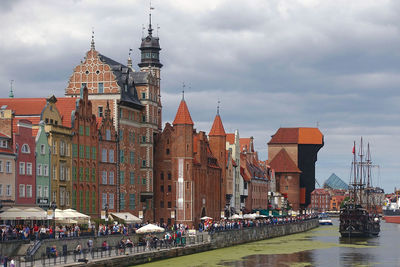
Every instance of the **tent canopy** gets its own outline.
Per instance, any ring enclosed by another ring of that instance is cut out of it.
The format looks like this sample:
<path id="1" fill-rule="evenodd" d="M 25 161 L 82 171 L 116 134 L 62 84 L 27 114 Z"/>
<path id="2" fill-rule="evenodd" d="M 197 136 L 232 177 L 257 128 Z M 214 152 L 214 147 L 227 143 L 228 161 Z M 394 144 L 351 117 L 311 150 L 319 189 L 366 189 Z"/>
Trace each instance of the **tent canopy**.
<path id="1" fill-rule="evenodd" d="M 142 227 L 137 230 L 136 231 L 137 234 L 151 233 L 158 232 L 164 232 L 165 230 L 164 228 L 151 224 L 149 224 Z"/>
<path id="2" fill-rule="evenodd" d="M 0 213 L 0 219 L 3 220 L 46 220 L 47 218 L 47 212 L 42 209 L 38 207 L 24 207 L 20 206 L 22 207 L 13 207 L 6 210 L 2 213 Z"/>
<path id="3" fill-rule="evenodd" d="M 232 215 L 234 216 L 229 217 L 230 221 L 231 220 L 243 219 L 243 217 L 237 214 Z"/>
<path id="4" fill-rule="evenodd" d="M 199 219 L 203 220 L 212 220 L 212 218 L 207 216 L 205 216 Z"/>
<path id="5" fill-rule="evenodd" d="M 112 212 L 111 215 L 118 218 L 119 219 L 126 221 L 124 222 L 129 224 L 132 223 L 138 223 L 142 222 L 142 220 L 132 214 L 128 212 Z"/>

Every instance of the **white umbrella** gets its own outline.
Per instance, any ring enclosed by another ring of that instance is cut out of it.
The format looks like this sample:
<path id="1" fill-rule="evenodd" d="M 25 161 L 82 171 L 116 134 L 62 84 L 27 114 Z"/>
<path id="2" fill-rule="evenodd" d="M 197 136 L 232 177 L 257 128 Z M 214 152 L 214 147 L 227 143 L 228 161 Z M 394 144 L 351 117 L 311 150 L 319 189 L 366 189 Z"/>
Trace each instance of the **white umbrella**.
<path id="1" fill-rule="evenodd" d="M 213 218 L 207 216 L 205 216 L 199 219 L 203 220 L 212 220 Z"/>
<path id="2" fill-rule="evenodd" d="M 234 220 L 243 219 L 243 217 L 237 214 L 232 215 L 234 216 L 229 217 L 230 220 Z"/>
<path id="3" fill-rule="evenodd" d="M 142 227 L 137 230 L 136 231 L 137 234 L 149 233 L 158 232 L 163 232 L 166 230 L 163 228 L 152 224 L 148 224 L 148 225 Z"/>
<path id="4" fill-rule="evenodd" d="M 254 219 L 257 217 L 253 214 L 245 214 L 244 216 L 243 214 L 243 219 Z"/>

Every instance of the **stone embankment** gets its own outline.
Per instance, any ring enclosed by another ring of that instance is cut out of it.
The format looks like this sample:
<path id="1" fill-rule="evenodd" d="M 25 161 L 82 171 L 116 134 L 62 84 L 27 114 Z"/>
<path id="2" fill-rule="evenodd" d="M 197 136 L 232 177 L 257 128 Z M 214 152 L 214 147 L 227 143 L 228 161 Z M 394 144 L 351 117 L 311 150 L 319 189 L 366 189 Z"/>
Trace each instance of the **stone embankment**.
<path id="1" fill-rule="evenodd" d="M 271 225 L 233 230 L 217 232 L 207 235 L 208 239 L 203 242 L 181 247 L 144 252 L 130 255 L 124 255 L 116 256 L 105 259 L 98 259 L 90 261 L 87 263 L 79 263 L 67 264 L 63 266 L 77 266 L 81 267 L 102 266 L 129 266 L 137 264 L 141 264 L 153 261 L 159 260 L 201 252 L 255 241 L 276 237 L 297 233 L 304 232 L 319 226 L 318 219 L 313 219 L 308 221 L 279 225 Z"/>

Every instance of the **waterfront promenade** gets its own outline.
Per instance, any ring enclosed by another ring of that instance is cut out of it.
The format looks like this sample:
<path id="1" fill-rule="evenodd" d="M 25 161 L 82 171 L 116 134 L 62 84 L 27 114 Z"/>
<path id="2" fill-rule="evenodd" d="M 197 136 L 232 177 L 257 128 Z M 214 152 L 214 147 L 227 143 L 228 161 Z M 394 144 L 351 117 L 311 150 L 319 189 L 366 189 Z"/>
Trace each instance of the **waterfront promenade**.
<path id="1" fill-rule="evenodd" d="M 278 224 L 260 224 L 256 226 L 237 229 L 215 229 L 215 231 L 199 233 L 195 235 L 188 235 L 174 241 L 165 240 L 162 236 L 145 236 L 149 242 L 143 243 L 134 243 L 134 247 L 109 246 L 107 249 L 102 246 L 94 246 L 91 250 L 85 247 L 79 254 L 67 249 L 67 244 L 64 249 L 58 250 L 57 256 L 43 253 L 39 257 L 31 258 L 26 258 L 22 257 L 17 259 L 17 266 L 89 266 L 127 266 L 145 263 L 151 261 L 164 259 L 201 252 L 264 239 L 287 235 L 306 231 L 318 226 L 318 219 L 307 219 L 309 220 Z M 56 247 L 63 247 L 62 242 L 65 244 L 65 240 L 54 240 Z M 157 242 L 150 242 L 150 237 Z M 106 238 L 111 241 L 110 237 Z M 100 240 L 94 241 L 98 243 Z M 70 242 L 77 242 L 75 240 Z"/>

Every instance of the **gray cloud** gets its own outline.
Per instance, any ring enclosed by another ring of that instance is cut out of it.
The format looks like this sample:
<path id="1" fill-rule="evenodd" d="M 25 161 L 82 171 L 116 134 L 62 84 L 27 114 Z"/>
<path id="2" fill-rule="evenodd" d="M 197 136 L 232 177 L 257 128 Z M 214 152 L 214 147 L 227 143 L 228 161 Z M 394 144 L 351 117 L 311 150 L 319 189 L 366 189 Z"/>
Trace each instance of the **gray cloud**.
<path id="1" fill-rule="evenodd" d="M 380 165 L 381 186 L 390 191 L 396 186 L 399 167 L 396 153 L 399 149 L 400 99 L 397 88 L 400 81 L 399 22 L 400 3 L 394 0 L 385 2 L 357 1 L 276 0 L 270 1 L 209 0 L 197 1 L 178 0 L 170 1 L 154 0 L 153 27 L 160 26 L 159 33 L 162 50 L 162 97 L 165 121 L 172 121 L 179 103 L 182 81 L 186 83 L 186 98 L 197 130 L 209 131 L 216 112 L 216 101 L 221 100 L 221 115 L 227 132 L 239 129 L 242 136 L 253 136 L 261 158 L 267 158 L 267 142 L 279 127 L 314 126 L 319 125 L 325 136 L 325 146 L 319 153 L 317 165 L 318 180 L 322 182 L 333 172 L 348 181 L 352 142 L 362 136 L 372 144 L 374 160 Z M 47 96 L 53 93 L 62 96 L 73 68 L 82 60 L 90 46 L 91 29 L 95 29 L 96 48 L 101 53 L 125 64 L 129 48 L 134 48 L 134 62 L 138 62 L 142 26 L 148 23 L 148 3 L 144 1 L 49 1 L 20 1 L 2 1 L 0 8 L 1 37 L 0 44 L 0 94 L 7 98 L 10 79 L 15 79 L 15 95 L 19 97 Z"/>

